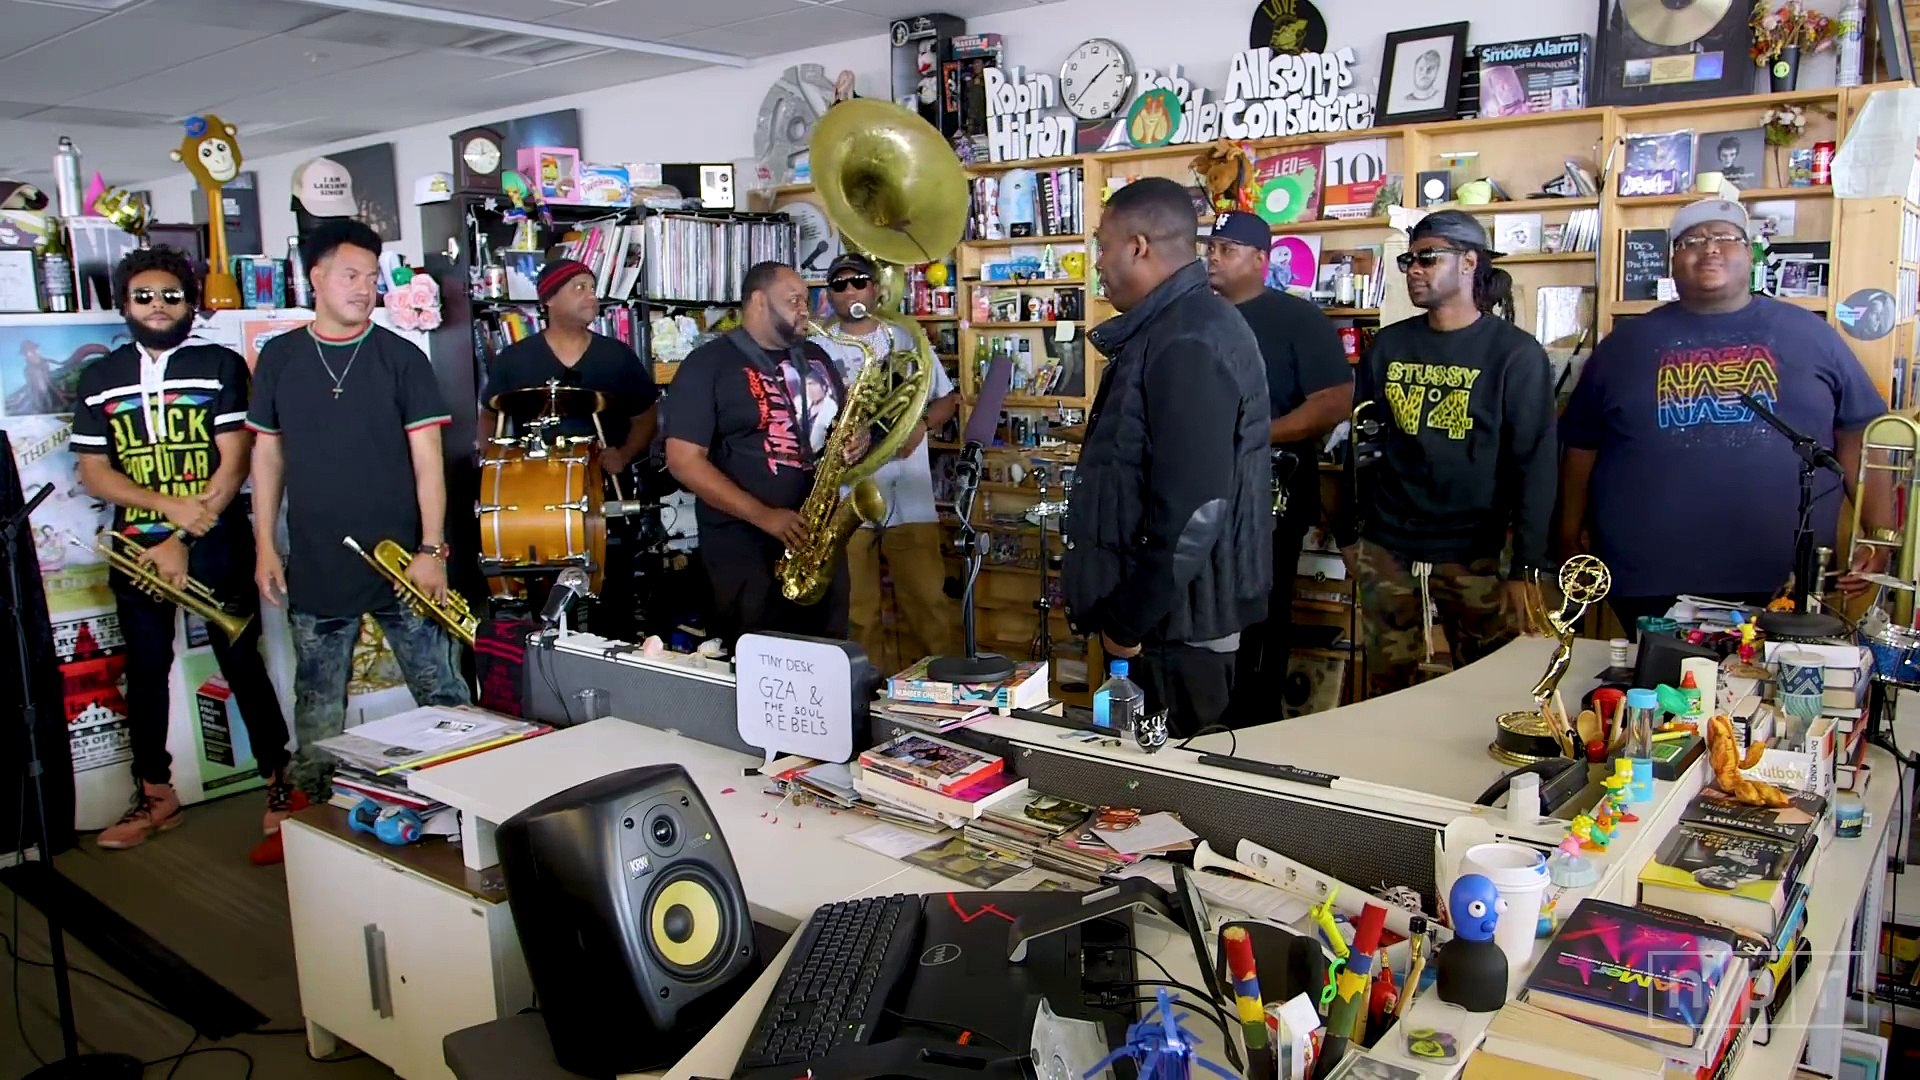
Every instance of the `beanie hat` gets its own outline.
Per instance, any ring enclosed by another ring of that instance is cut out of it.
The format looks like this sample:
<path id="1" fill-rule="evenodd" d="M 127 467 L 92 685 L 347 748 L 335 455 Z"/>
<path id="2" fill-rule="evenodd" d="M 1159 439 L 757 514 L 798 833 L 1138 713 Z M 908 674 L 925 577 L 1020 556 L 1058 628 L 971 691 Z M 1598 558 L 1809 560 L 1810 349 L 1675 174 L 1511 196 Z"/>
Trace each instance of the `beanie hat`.
<path id="1" fill-rule="evenodd" d="M 549 301 L 567 282 L 580 275 L 593 273 L 586 264 L 576 260 L 562 258 L 546 264 L 540 271 L 536 283 L 536 289 L 538 300 L 543 303 Z"/>

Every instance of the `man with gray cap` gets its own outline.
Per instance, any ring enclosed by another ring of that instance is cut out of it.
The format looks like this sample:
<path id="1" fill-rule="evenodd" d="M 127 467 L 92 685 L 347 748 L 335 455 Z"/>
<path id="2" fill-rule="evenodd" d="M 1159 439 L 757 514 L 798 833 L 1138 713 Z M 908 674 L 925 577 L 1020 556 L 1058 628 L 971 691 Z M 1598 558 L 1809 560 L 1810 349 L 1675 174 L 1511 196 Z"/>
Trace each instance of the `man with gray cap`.
<path id="1" fill-rule="evenodd" d="M 1681 208 L 1671 221 L 1672 275 L 1680 298 L 1640 317 L 1618 321 L 1590 358 L 1559 425 L 1564 451 L 1558 541 L 1563 552 L 1593 551 L 1610 566 L 1613 585 L 1608 601 L 1630 634 L 1642 615 L 1663 615 L 1681 593 L 1764 604 L 1791 575 L 1800 461 L 1792 446 L 1739 399 L 1749 393 L 1797 430 L 1835 448 L 1849 482 L 1858 474 L 1862 427 L 1886 410 L 1880 394 L 1837 332 L 1815 313 L 1751 292 L 1752 260 L 1748 216 L 1738 202 L 1706 198 Z M 1811 514 L 1817 545 L 1834 545 L 1841 485 L 1822 484 Z M 1879 493 L 1869 489 L 1865 521 L 1884 523 Z"/>
<path id="2" fill-rule="evenodd" d="M 1541 344 L 1511 322 L 1511 279 L 1491 264 L 1498 256 L 1476 218 L 1450 209 L 1426 215 L 1409 231 L 1409 250 L 1398 258 L 1412 302 L 1426 313 L 1382 328 L 1359 368 L 1355 399 L 1364 419 L 1378 423 L 1377 461 L 1360 472 L 1356 484 L 1357 542 L 1347 550 L 1358 577 L 1369 682 L 1375 695 L 1412 685 L 1431 652 L 1429 607 L 1437 607 L 1456 668 L 1485 656 L 1514 638 L 1525 616 L 1530 575 L 1544 564 L 1555 490 L 1555 445 L 1550 367 Z M 1501 558 L 1511 532 L 1513 548 L 1503 576 Z"/>
<path id="3" fill-rule="evenodd" d="M 1254 334 L 1264 361 L 1271 414 L 1268 436 L 1273 451 L 1274 485 L 1285 497 L 1276 499 L 1273 540 L 1273 579 L 1266 619 L 1243 632 L 1228 723 L 1232 725 L 1259 723 L 1272 719 L 1272 706 L 1279 701 L 1287 674 L 1296 570 L 1306 529 L 1319 522 L 1321 505 L 1318 461 L 1325 438 L 1346 419 L 1352 405 L 1353 374 L 1333 322 L 1311 301 L 1265 285 L 1272 227 L 1255 213 L 1223 212 L 1216 219 L 1206 248 L 1207 280 L 1217 294 L 1234 304 Z"/>

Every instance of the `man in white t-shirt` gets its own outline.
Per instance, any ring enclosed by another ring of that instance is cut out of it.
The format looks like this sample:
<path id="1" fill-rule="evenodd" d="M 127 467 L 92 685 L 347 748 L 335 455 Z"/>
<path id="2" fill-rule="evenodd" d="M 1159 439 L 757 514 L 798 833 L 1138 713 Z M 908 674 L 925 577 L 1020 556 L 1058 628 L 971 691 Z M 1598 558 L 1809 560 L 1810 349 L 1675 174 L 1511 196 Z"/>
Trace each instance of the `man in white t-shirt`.
<path id="1" fill-rule="evenodd" d="M 893 672 L 925 656 L 947 654 L 956 650 L 956 608 L 945 592 L 945 536 L 935 504 L 927 443 L 927 431 L 944 426 L 956 413 L 960 398 L 945 370 L 935 364 L 927 414 L 897 458 L 883 466 L 873 477 L 889 507 L 884 522 L 859 528 L 848 545 L 851 633 L 875 663 Z M 908 333 L 868 314 L 855 319 L 849 314 L 856 303 L 874 311 L 880 302 L 877 269 L 868 257 L 850 252 L 835 259 L 828 270 L 828 297 L 836 315 L 831 330 L 861 340 L 877 356 L 916 347 Z M 852 387 L 867 357 L 858 349 L 819 335 L 812 340 L 836 361 L 846 386 Z M 888 632 L 881 624 L 881 560 L 888 566 L 899 623 Z"/>

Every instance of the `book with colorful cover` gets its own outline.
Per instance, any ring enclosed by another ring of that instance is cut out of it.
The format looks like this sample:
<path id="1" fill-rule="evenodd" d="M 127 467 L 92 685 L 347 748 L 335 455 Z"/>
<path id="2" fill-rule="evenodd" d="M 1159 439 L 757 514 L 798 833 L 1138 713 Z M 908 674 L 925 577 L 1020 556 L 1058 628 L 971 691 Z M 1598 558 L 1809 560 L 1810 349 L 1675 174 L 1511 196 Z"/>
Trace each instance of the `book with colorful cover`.
<path id="1" fill-rule="evenodd" d="M 1256 211 L 1266 222 L 1278 224 L 1312 221 L 1319 217 L 1325 145 L 1286 149 L 1256 161 L 1253 167 Z"/>
<path id="2" fill-rule="evenodd" d="M 1817 835 L 1827 812 L 1827 799 L 1813 792 L 1790 792 L 1788 806 L 1778 808 L 1752 805 L 1717 795 L 1703 792 L 1692 799 L 1681 815 L 1681 821 L 1699 824 L 1734 832 L 1782 839 L 1797 845 L 1805 845 L 1810 838 Z"/>
<path id="3" fill-rule="evenodd" d="M 1709 1021 L 1717 995 L 1736 966 L 1732 932 L 1693 921 L 1675 919 L 1657 912 L 1587 898 L 1574 909 L 1544 951 L 1526 983 L 1526 1000 L 1539 1007 L 1615 1030 L 1682 1047 L 1692 1047 Z"/>
<path id="4" fill-rule="evenodd" d="M 946 794 L 953 794 L 1003 770 L 1005 761 L 998 756 L 983 753 L 961 745 L 921 733 L 909 733 L 861 753 L 859 760 L 862 768 L 907 783 Z"/>
<path id="5" fill-rule="evenodd" d="M 1683 820 L 1673 828 L 1640 873 L 1641 901 L 1771 936 L 1784 913 L 1790 889 L 1808 861 L 1809 849 L 1789 840 L 1727 830 Z"/>
<path id="6" fill-rule="evenodd" d="M 936 704 L 978 704 L 999 710 L 1034 708 L 1046 702 L 1050 694 L 1047 661 L 1015 661 L 1013 676 L 995 683 L 967 684 L 941 682 L 927 678 L 931 658 L 924 658 L 887 680 L 886 696 L 901 702 Z"/>
<path id="7" fill-rule="evenodd" d="M 1345 141 L 1326 145 L 1323 159 L 1324 173 L 1321 198 L 1321 216 L 1328 219 L 1357 219 L 1371 216 L 1373 203 L 1384 186 L 1387 175 L 1387 141 L 1383 137 Z"/>

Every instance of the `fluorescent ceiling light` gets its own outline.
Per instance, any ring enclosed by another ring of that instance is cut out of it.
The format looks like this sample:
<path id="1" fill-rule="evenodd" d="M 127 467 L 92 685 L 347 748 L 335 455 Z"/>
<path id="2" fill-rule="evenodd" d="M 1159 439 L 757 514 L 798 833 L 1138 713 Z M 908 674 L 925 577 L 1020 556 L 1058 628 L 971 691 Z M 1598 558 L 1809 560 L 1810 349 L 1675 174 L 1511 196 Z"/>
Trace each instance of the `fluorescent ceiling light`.
<path id="1" fill-rule="evenodd" d="M 748 60 L 734 55 L 621 36 L 576 30 L 536 23 L 424 6 L 392 0 L 299 0 L 319 6 L 466 28 L 480 29 L 591 46 L 625 52 L 672 57 L 720 66 L 745 67 Z"/>

